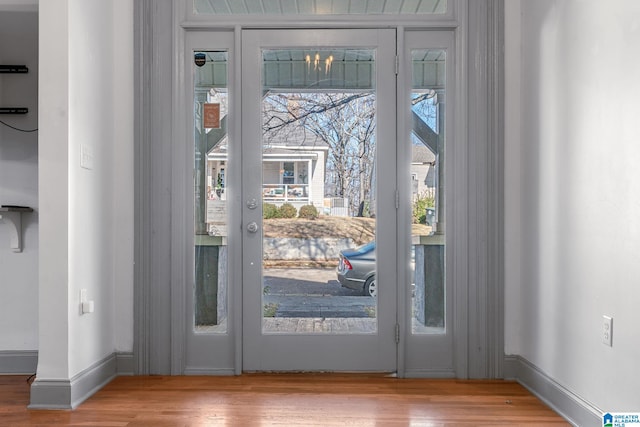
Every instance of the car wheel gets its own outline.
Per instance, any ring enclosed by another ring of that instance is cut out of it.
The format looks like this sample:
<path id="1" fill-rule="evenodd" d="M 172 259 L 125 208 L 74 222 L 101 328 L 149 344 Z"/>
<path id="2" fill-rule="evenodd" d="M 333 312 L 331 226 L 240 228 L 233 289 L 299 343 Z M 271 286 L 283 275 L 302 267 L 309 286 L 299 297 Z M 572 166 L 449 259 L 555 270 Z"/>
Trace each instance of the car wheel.
<path id="1" fill-rule="evenodd" d="M 365 296 L 377 297 L 377 284 L 375 276 L 372 276 L 365 282 L 363 292 Z"/>

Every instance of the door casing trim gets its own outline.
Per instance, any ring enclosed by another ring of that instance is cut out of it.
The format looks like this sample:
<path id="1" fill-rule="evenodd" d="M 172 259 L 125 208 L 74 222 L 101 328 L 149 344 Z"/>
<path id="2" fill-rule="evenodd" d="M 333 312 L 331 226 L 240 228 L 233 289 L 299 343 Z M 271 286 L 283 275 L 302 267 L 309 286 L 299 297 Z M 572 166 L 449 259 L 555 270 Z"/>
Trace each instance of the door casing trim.
<path id="1" fill-rule="evenodd" d="M 398 28 L 455 29 L 459 61 L 457 74 L 458 88 L 466 102 L 456 113 L 460 126 L 455 130 L 467 144 L 468 164 L 476 166 L 467 179 L 471 187 L 468 194 L 455 196 L 466 198 L 469 207 L 468 258 L 466 265 L 456 267 L 466 279 L 467 288 L 456 290 L 454 356 L 455 376 L 459 378 L 501 378 L 503 374 L 504 346 L 503 207 L 503 101 L 503 30 L 504 0 L 450 0 L 456 15 L 439 20 L 431 17 L 421 22 L 396 16 L 392 25 L 387 20 L 364 19 L 356 23 L 342 18 L 329 25 L 327 18 L 295 23 L 267 16 L 260 22 L 229 21 L 225 23 L 188 21 L 184 16 L 186 0 L 143 0 L 134 3 L 136 116 L 135 121 L 135 177 L 134 358 L 136 374 L 182 374 L 184 369 L 184 347 L 180 337 L 184 330 L 184 322 L 172 322 L 172 318 L 184 318 L 184 298 L 179 295 L 183 291 L 174 280 L 184 277 L 179 254 L 162 234 L 171 229 L 169 236 L 176 237 L 176 228 L 183 219 L 171 216 L 171 193 L 175 188 L 166 172 L 172 168 L 167 153 L 180 130 L 176 101 L 180 96 L 181 63 L 176 59 L 184 45 L 184 32 L 196 29 L 233 30 L 238 43 L 241 29 L 253 27 L 295 28 L 301 25 L 320 28 L 333 27 L 367 28 L 393 25 Z M 241 319 L 242 313 L 236 313 L 236 321 Z M 241 350 L 236 343 L 236 355 Z"/>

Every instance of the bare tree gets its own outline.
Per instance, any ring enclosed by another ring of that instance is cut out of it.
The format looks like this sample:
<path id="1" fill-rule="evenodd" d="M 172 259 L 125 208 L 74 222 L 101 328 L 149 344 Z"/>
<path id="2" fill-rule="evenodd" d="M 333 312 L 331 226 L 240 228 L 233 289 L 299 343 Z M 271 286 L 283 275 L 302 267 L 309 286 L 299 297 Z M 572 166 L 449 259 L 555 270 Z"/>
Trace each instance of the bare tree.
<path id="1" fill-rule="evenodd" d="M 373 214 L 366 211 L 366 207 L 372 196 L 372 182 L 374 170 L 375 140 L 375 96 L 367 91 L 356 93 L 317 93 L 269 94 L 263 103 L 263 131 L 268 144 L 286 140 L 299 141 L 304 137 L 301 128 L 309 131 L 329 147 L 327 163 L 327 181 L 328 196 L 347 197 L 352 211 L 361 216 Z"/>

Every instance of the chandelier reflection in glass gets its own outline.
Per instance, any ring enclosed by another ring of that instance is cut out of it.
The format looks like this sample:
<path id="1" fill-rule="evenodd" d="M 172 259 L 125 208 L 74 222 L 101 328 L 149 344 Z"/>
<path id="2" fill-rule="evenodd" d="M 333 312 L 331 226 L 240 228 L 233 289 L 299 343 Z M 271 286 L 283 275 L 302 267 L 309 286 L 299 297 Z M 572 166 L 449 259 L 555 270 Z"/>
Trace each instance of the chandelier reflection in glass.
<path id="1" fill-rule="evenodd" d="M 331 69 L 331 67 L 333 60 L 333 55 L 329 55 L 324 61 L 325 67 L 325 74 L 328 74 Z M 321 66 L 321 58 L 319 53 L 316 53 L 313 59 L 313 68 L 316 72 Z M 307 65 L 307 72 L 310 72 L 312 59 L 310 54 L 306 54 L 305 61 Z"/>

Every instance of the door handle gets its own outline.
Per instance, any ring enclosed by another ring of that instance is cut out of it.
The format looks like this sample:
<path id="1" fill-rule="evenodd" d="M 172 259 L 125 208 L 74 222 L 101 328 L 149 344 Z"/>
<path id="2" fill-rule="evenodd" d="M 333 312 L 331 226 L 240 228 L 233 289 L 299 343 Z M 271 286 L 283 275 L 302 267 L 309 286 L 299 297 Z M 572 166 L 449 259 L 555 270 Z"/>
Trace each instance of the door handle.
<path id="1" fill-rule="evenodd" d="M 258 224 L 255 222 L 251 222 L 247 224 L 247 228 L 248 232 L 252 233 L 256 233 L 258 230 Z"/>

